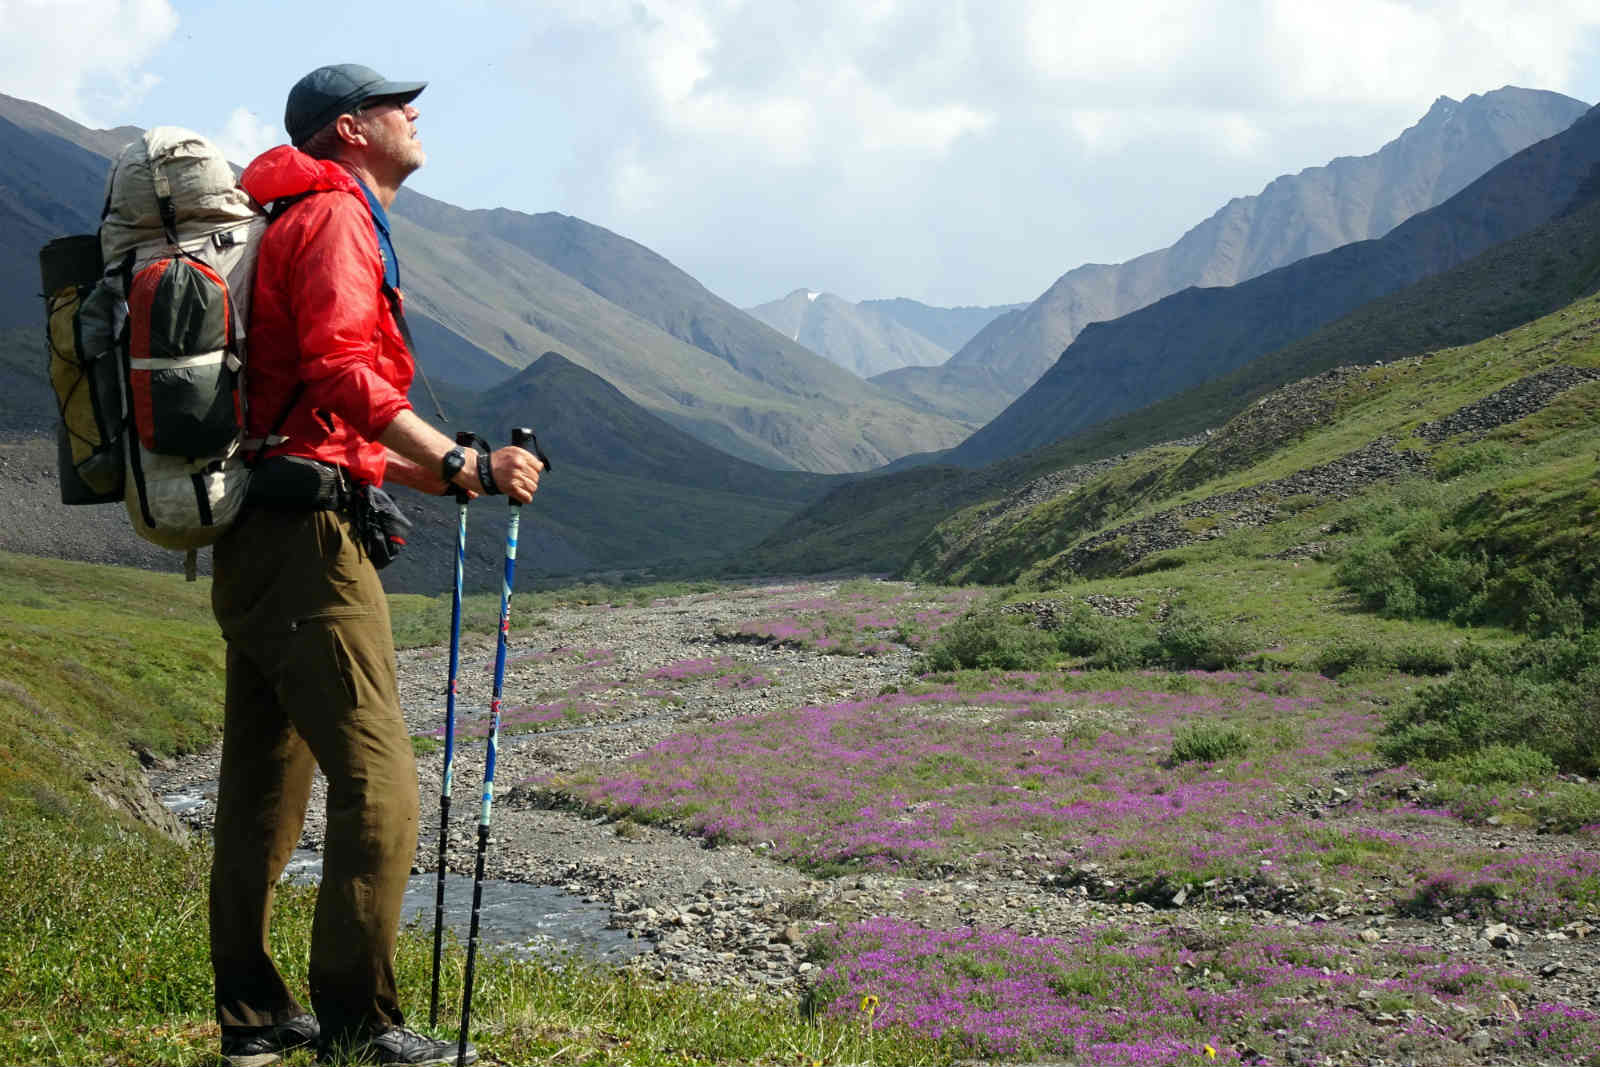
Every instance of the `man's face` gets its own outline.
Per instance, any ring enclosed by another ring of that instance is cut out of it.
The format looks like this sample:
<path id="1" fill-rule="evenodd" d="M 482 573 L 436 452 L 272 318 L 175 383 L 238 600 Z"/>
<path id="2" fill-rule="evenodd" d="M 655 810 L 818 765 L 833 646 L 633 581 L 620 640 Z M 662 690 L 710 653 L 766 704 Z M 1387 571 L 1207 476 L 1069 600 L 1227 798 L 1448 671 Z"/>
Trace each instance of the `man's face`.
<path id="1" fill-rule="evenodd" d="M 357 114 L 368 140 L 372 167 L 390 170 L 398 182 L 422 166 L 427 159 L 415 126 L 420 111 L 410 103 L 401 103 L 393 98 L 380 98 L 363 104 Z"/>

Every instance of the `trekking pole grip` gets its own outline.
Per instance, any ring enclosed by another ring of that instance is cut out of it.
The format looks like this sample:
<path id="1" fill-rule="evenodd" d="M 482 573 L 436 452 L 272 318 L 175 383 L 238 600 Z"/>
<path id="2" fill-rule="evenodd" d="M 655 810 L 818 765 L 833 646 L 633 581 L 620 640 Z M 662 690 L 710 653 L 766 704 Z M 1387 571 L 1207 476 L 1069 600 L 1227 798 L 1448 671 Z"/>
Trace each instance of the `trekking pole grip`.
<path id="1" fill-rule="evenodd" d="M 534 430 L 530 427 L 517 427 L 512 430 L 511 443 L 515 446 L 531 452 L 539 460 L 545 471 L 552 470 L 552 464 L 540 446 Z"/>

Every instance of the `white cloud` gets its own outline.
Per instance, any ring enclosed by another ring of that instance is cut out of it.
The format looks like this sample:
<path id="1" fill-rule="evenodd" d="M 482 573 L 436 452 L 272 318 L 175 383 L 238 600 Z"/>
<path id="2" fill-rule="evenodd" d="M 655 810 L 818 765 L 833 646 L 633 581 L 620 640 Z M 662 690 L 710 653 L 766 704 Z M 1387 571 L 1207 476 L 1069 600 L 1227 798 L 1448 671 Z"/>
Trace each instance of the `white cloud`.
<path id="1" fill-rule="evenodd" d="M 157 84 L 158 76 L 144 69 L 155 52 L 177 29 L 178 17 L 168 0 L 0 0 L 0 65 L 7 93 L 42 104 L 88 126 L 114 125 L 125 112 Z"/>
<path id="2" fill-rule="evenodd" d="M 258 115 L 243 107 L 237 107 L 230 113 L 221 132 L 211 135 L 211 139 L 221 148 L 229 161 L 242 166 L 246 165 L 263 151 L 275 145 L 288 142 L 281 126 L 274 122 L 265 121 Z"/>

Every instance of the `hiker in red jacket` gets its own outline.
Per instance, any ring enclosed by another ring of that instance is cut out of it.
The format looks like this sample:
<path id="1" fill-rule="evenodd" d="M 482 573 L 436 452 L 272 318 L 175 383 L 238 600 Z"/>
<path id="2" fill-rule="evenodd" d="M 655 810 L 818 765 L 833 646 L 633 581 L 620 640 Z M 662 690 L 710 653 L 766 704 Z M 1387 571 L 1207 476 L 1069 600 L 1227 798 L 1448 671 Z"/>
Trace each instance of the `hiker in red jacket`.
<path id="1" fill-rule="evenodd" d="M 240 184 L 273 214 L 259 251 L 249 328 L 248 433 L 261 442 L 246 513 L 214 548 L 213 608 L 227 642 L 225 719 L 210 897 L 211 949 L 223 1054 L 236 1067 L 262 1067 L 292 1048 L 318 1042 L 322 1055 L 350 1063 L 445 1064 L 456 1060 L 456 1045 L 408 1030 L 399 1007 L 393 959 L 402 901 L 416 846 L 419 797 L 411 740 L 398 703 L 395 657 L 386 599 L 363 535 L 366 489 L 390 481 L 436 495 L 455 485 L 473 493 L 502 492 L 523 503 L 537 490 L 542 465 L 522 448 L 505 447 L 478 461 L 411 411 L 406 395 L 415 369 L 402 326 L 399 265 L 390 240 L 387 212 L 403 180 L 425 162 L 412 102 L 427 83 L 389 81 L 367 67 L 345 64 L 314 70 L 290 89 L 284 122 L 294 145 L 271 149 L 249 165 Z M 266 949 L 273 890 L 300 836 L 315 767 L 329 781 L 323 871 L 312 935 L 309 1014 L 291 994 Z"/>

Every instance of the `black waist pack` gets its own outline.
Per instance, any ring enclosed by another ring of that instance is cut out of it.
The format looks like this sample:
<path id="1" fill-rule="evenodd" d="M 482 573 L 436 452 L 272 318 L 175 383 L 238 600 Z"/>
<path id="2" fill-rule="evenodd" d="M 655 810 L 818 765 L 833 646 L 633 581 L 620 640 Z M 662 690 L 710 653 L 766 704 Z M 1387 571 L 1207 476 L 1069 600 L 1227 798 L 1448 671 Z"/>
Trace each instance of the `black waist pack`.
<path id="1" fill-rule="evenodd" d="M 341 469 L 334 465 L 299 456 L 275 456 L 257 463 L 252 469 L 247 498 L 251 504 L 279 510 L 341 510 L 346 506 L 349 496 L 346 477 Z"/>
<path id="2" fill-rule="evenodd" d="M 381 570 L 394 560 L 406 544 L 405 534 L 413 524 L 405 517 L 396 503 L 384 490 L 375 486 L 359 485 L 355 488 L 352 512 L 352 520 L 370 561 L 376 570 Z"/>

